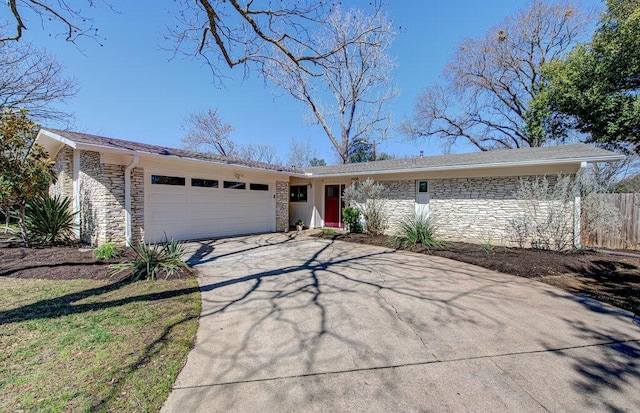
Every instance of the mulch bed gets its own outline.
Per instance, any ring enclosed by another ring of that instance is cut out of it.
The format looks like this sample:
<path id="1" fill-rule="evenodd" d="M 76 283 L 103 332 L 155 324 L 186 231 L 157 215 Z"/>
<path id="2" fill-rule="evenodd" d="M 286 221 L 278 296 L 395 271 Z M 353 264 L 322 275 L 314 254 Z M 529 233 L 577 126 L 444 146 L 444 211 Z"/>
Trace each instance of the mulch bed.
<path id="1" fill-rule="evenodd" d="M 124 249 L 117 259 L 105 260 L 99 260 L 95 258 L 92 250 L 82 248 L 78 246 L 56 246 L 25 248 L 13 245 L 6 247 L 0 248 L 0 277 L 5 277 L 60 280 L 79 279 L 106 280 L 119 281 L 128 279 L 129 274 L 124 273 L 110 276 L 108 272 L 109 264 L 130 260 L 135 257 L 130 250 Z M 188 273 L 175 274 L 172 278 L 192 276 Z M 164 273 L 157 278 L 164 279 Z"/>
<path id="2" fill-rule="evenodd" d="M 496 247 L 488 249 L 480 245 L 468 243 L 451 242 L 442 248 L 434 249 L 426 249 L 420 246 L 407 249 L 414 252 L 429 254 L 453 259 L 504 273 L 538 280 L 577 293 L 581 293 L 626 309 L 640 315 L 640 251 L 635 257 L 632 251 L 626 251 L 627 255 L 614 255 L 603 252 L 582 250 L 565 253 L 544 250 Z M 391 247 L 391 238 L 387 236 L 371 236 L 367 234 L 340 233 L 336 234 L 323 234 L 319 233 L 315 236 L 328 239 Z"/>

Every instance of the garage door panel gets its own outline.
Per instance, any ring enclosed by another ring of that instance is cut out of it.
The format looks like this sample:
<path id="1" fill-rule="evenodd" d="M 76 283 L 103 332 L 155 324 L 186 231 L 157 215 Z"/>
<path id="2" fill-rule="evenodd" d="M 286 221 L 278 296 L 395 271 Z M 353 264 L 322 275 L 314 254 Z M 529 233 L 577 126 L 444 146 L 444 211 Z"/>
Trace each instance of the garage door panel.
<path id="1" fill-rule="evenodd" d="M 187 215 L 185 211 L 177 210 L 172 211 L 168 211 L 164 209 L 157 209 L 153 208 L 149 218 L 153 222 L 168 222 L 187 221 Z"/>
<path id="2" fill-rule="evenodd" d="M 219 204 L 221 198 L 221 194 L 217 193 L 211 193 L 207 194 L 203 193 L 201 194 L 190 194 L 189 199 L 192 203 L 197 204 L 208 204 L 218 202 Z"/>
<path id="3" fill-rule="evenodd" d="M 193 239 L 275 231 L 275 201 L 272 191 L 231 190 L 233 189 L 149 185 L 149 191 L 145 222 L 145 239 L 150 242 L 163 240 L 165 232 L 169 239 Z M 183 175 L 176 172 L 176 176 Z"/>
<path id="4" fill-rule="evenodd" d="M 150 202 L 171 203 L 185 203 L 187 199 L 186 193 L 173 193 L 155 192 L 150 193 Z"/>

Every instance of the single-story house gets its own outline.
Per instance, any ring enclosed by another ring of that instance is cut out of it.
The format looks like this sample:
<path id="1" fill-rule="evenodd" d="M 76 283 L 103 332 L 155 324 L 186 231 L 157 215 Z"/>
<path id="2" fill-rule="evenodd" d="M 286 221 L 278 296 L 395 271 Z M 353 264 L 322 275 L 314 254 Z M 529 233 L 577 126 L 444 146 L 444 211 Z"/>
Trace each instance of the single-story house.
<path id="1" fill-rule="evenodd" d="M 83 241 L 96 245 L 109 241 L 119 243 L 138 241 L 155 242 L 173 238 L 183 240 L 257 233 L 286 231 L 300 218 L 309 227 L 342 226 L 343 189 L 355 182 L 371 178 L 384 184 L 388 190 L 386 205 L 391 232 L 404 217 L 420 212 L 436 215 L 439 234 L 444 239 L 477 242 L 489 233 L 498 234 L 504 233 L 510 220 L 523 212 L 514 196 L 520 180 L 546 175 L 578 174 L 591 162 L 607 162 L 621 160 L 620 155 L 585 144 L 409 158 L 298 169 L 54 129 L 41 129 L 36 142 L 44 147 L 55 164 L 58 179 L 50 192 L 70 196 L 74 210 L 78 212 L 79 235 Z M 579 228 L 579 213 L 572 218 Z"/>

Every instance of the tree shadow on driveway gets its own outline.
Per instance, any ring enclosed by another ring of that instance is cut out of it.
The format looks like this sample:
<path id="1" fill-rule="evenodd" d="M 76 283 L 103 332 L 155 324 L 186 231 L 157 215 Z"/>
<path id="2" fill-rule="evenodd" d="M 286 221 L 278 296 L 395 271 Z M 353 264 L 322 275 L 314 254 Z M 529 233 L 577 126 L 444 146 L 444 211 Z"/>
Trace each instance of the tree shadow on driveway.
<path id="1" fill-rule="evenodd" d="M 584 336 L 577 325 L 566 326 L 566 319 L 579 320 L 590 312 L 604 314 L 599 307 L 585 313 L 573 305 L 568 318 L 559 317 L 558 309 L 546 305 L 565 305 L 567 296 L 551 296 L 547 293 L 556 289 L 534 281 L 497 273 L 480 268 L 435 257 L 407 258 L 413 254 L 387 249 L 338 244 L 334 241 L 310 241 L 298 244 L 289 238 L 274 238 L 261 247 L 249 244 L 237 252 L 220 252 L 214 258 L 215 243 L 202 248 L 195 262 L 206 262 L 207 274 L 200 279 L 203 296 L 203 310 L 199 340 L 189 362 L 200 365 L 195 374 L 179 379 L 175 388 L 184 389 L 205 386 L 227 387 L 279 379 L 278 386 L 298 386 L 298 378 L 385 370 L 384 388 L 396 388 L 399 370 L 407 367 L 522 354 L 552 352 L 596 343 L 595 338 Z M 612 326 L 610 339 L 597 341 L 597 345 L 613 345 L 619 341 L 618 324 Z M 606 315 L 619 321 L 629 315 L 611 310 Z M 626 374 L 613 374 L 613 381 L 625 380 Z M 226 400 L 221 409 L 235 407 L 231 401 Z M 581 391 L 576 388 L 573 396 L 580 398 Z M 314 397 L 313 390 L 309 390 L 308 397 Z"/>

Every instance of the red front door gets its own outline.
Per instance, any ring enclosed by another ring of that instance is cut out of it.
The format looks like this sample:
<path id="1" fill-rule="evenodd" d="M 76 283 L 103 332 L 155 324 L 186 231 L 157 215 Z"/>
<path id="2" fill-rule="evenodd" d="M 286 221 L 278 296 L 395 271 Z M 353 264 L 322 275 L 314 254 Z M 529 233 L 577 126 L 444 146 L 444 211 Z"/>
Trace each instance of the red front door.
<path id="1" fill-rule="evenodd" d="M 325 226 L 336 227 L 343 227 L 341 208 L 341 188 L 345 185 L 327 185 L 325 188 Z"/>

